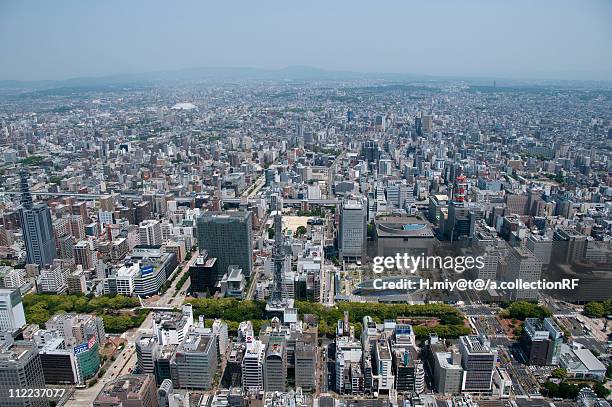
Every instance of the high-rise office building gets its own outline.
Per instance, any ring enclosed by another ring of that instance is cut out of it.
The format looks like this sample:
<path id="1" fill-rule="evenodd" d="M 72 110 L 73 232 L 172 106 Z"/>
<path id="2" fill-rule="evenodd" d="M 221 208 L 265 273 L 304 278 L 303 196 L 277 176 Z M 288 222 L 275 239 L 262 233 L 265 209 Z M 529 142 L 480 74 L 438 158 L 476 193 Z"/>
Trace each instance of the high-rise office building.
<path id="1" fill-rule="evenodd" d="M 402 209 L 409 208 L 413 206 L 415 202 L 414 193 L 414 185 L 408 185 L 397 183 L 387 186 L 386 191 L 387 203 L 395 208 Z"/>
<path id="2" fill-rule="evenodd" d="M 90 241 L 82 240 L 75 245 L 73 249 L 74 253 L 74 260 L 76 265 L 81 265 L 84 270 L 90 270 L 95 268 L 96 263 L 95 252 Z"/>
<path id="3" fill-rule="evenodd" d="M 98 220 L 100 224 L 100 226 L 103 230 L 109 226 L 114 224 L 114 216 L 115 218 L 114 212 L 111 212 L 100 210 L 98 212 Z"/>
<path id="4" fill-rule="evenodd" d="M 44 407 L 48 406 L 48 400 L 45 398 L 20 398 L 10 397 L 11 393 L 17 389 L 40 388 L 45 388 L 45 383 L 42 365 L 36 344 L 31 341 L 14 341 L 9 335 L 0 346 L 0 405 L 8 407 Z"/>
<path id="5" fill-rule="evenodd" d="M 271 338 L 266 348 L 266 351 L 264 365 L 264 387 L 265 391 L 276 391 L 283 392 L 286 390 L 287 370 L 287 354 L 286 345 L 283 341 L 276 338 Z"/>
<path id="6" fill-rule="evenodd" d="M 62 333 L 57 331 L 48 331 L 40 329 L 34 335 L 34 340 L 37 344 L 43 370 L 44 378 L 46 384 L 71 384 L 84 383 L 84 378 L 80 375 L 77 356 L 74 348 L 67 346 Z"/>
<path id="7" fill-rule="evenodd" d="M 103 319 L 99 316 L 87 314 L 66 313 L 68 314 L 57 314 L 50 318 L 45 324 L 46 328 L 51 331 L 55 330 L 63 333 L 68 345 L 71 346 L 85 343 L 94 336 L 97 342 L 101 344 L 105 343 L 105 332 Z"/>
<path id="8" fill-rule="evenodd" d="M 257 392 L 263 390 L 264 388 L 263 368 L 265 353 L 265 346 L 261 341 L 248 338 L 246 348 L 242 362 L 242 386 L 244 390 Z"/>
<path id="9" fill-rule="evenodd" d="M 395 384 L 395 378 L 392 367 L 393 362 L 392 360 L 392 356 L 389 344 L 386 340 L 379 340 L 373 348 L 373 355 L 376 367 L 375 378 L 377 378 L 378 384 L 378 391 L 387 392 L 394 388 Z"/>
<path id="10" fill-rule="evenodd" d="M 163 243 L 162 236 L 161 225 L 159 221 L 155 220 L 146 220 L 141 222 L 139 226 L 139 230 L 140 244 L 148 246 L 158 246 Z"/>
<path id="11" fill-rule="evenodd" d="M 446 395 L 458 394 L 461 392 L 463 375 L 463 370 L 461 366 L 461 356 L 456 351 L 448 352 L 435 352 L 433 356 L 434 360 L 434 377 L 433 379 L 435 388 L 437 392 Z"/>
<path id="12" fill-rule="evenodd" d="M 414 348 L 398 348 L 393 353 L 393 362 L 396 381 L 395 387 L 398 392 L 413 394 L 413 393 L 420 394 L 425 390 L 425 373 L 424 366 L 420 359 L 418 359 L 416 349 Z"/>
<path id="13" fill-rule="evenodd" d="M 151 334 L 141 333 L 135 342 L 135 348 L 137 356 L 137 362 L 138 368 L 141 373 L 147 373 L 154 374 L 155 360 L 159 354 L 160 348 L 156 335 Z"/>
<path id="14" fill-rule="evenodd" d="M 45 203 L 33 204 L 28 182 L 28 173 L 23 170 L 20 175 L 21 198 L 20 219 L 27 257 L 27 263 L 36 264 L 42 267 L 53 262 L 57 255 L 53 232 L 53 226 L 50 209 Z"/>
<path id="15" fill-rule="evenodd" d="M 178 346 L 176 345 L 166 345 L 161 347 L 158 357 L 154 361 L 154 365 L 155 379 L 157 384 L 159 385 L 165 380 L 172 380 L 171 367 L 171 362 Z"/>
<path id="16" fill-rule="evenodd" d="M 158 312 L 153 315 L 153 334 L 157 336 L 157 341 L 162 345 L 178 345 L 186 338 L 190 329 L 194 325 L 193 316 L 193 308 L 191 304 L 183 304 L 181 312 Z"/>
<path id="17" fill-rule="evenodd" d="M 22 269 L 14 269 L 9 266 L 0 266 L 0 285 L 6 288 L 19 288 L 26 283 L 25 276 L 26 278 L 26 272 Z"/>
<path id="18" fill-rule="evenodd" d="M 274 215 L 274 244 L 272 257 L 273 267 L 273 280 L 269 304 L 269 308 L 281 308 L 287 306 L 286 299 L 294 296 L 285 294 L 291 292 L 294 284 L 291 273 L 287 270 L 286 261 L 287 259 L 284 252 L 283 245 L 284 241 L 282 231 L 282 219 L 281 212 L 277 211 Z M 289 290 L 285 289 L 287 286 L 291 288 Z"/>
<path id="19" fill-rule="evenodd" d="M 423 132 L 422 119 L 420 116 L 416 116 L 418 117 L 415 117 L 414 125 L 415 131 L 418 136 L 421 136 Z"/>
<path id="20" fill-rule="evenodd" d="M 448 219 L 444 223 L 445 234 L 448 239 L 454 241 L 458 239 L 470 237 L 474 235 L 475 230 L 476 214 L 463 202 L 452 201 L 448 207 Z"/>
<path id="21" fill-rule="evenodd" d="M 372 163 L 377 164 L 380 157 L 380 150 L 379 145 L 377 140 L 369 140 L 364 142 L 362 146 L 362 156 L 368 163 Z"/>
<path id="22" fill-rule="evenodd" d="M 195 332 L 189 334 L 178 347 L 170 363 L 171 374 L 173 383 L 176 387 L 181 388 L 200 389 L 207 390 L 212 388 L 212 383 L 216 373 L 218 364 L 218 353 L 215 339 L 213 335 L 205 335 Z"/>
<path id="23" fill-rule="evenodd" d="M 363 200 L 355 199 L 349 199 L 342 202 L 340 210 L 340 222 L 338 236 L 338 244 L 341 260 L 346 260 L 350 261 L 361 260 L 364 254 L 367 230 L 366 228 L 367 208 Z"/>
<path id="24" fill-rule="evenodd" d="M 374 124 L 375 130 L 384 132 L 386 129 L 386 115 L 376 115 L 374 120 Z"/>
<path id="25" fill-rule="evenodd" d="M 205 249 L 210 257 L 215 257 L 217 262 L 219 273 L 225 273 L 230 265 L 236 265 L 240 267 L 247 278 L 250 277 L 253 268 L 252 249 L 252 220 L 251 213 L 247 211 L 237 211 L 218 214 L 208 212 L 201 215 L 197 220 L 198 245 L 200 250 Z"/>
<path id="26" fill-rule="evenodd" d="M 0 225 L 0 246 L 11 246 L 14 242 L 14 237 L 12 231 L 8 230 L 8 228 L 4 225 Z"/>
<path id="27" fill-rule="evenodd" d="M 174 389 L 172 381 L 168 379 L 165 379 L 158 388 L 157 392 L 157 396 L 159 407 L 174 407 L 175 403 L 172 399 L 174 393 Z"/>
<path id="28" fill-rule="evenodd" d="M 475 336 L 463 336 L 459 338 L 459 347 L 461 354 L 462 367 L 464 371 L 461 391 L 471 393 L 490 393 L 492 383 L 493 371 L 495 367 L 496 357 L 495 353 L 491 350 L 488 342 L 481 337 Z"/>
<path id="29" fill-rule="evenodd" d="M 422 130 L 427 133 L 431 132 L 433 129 L 433 116 L 431 115 L 423 115 L 422 118 Z"/>
<path id="30" fill-rule="evenodd" d="M 56 249 L 59 250 L 59 248 L 57 248 L 57 239 L 68 234 L 69 232 L 69 223 L 67 218 L 60 218 L 53 221 L 53 226 L 54 238 L 56 241 Z"/>
<path id="31" fill-rule="evenodd" d="M 317 348 L 311 344 L 303 342 L 297 342 L 295 349 L 295 386 L 300 387 L 305 391 L 311 391 L 315 389 L 316 385 Z"/>
<path id="32" fill-rule="evenodd" d="M 56 248 L 57 258 L 64 260 L 72 261 L 74 256 L 74 251 L 73 253 L 74 245 L 74 237 L 69 234 L 56 238 Z"/>
<path id="33" fill-rule="evenodd" d="M 393 163 L 392 160 L 388 159 L 381 159 L 378 161 L 379 165 L 378 174 L 382 176 L 383 175 L 388 176 L 392 174 L 393 167 Z"/>
<path id="34" fill-rule="evenodd" d="M 514 247 L 511 252 L 507 262 L 508 280 L 510 281 L 521 280 L 525 282 L 535 282 L 539 280 L 541 276 L 542 264 L 540 260 L 534 256 L 534 255 L 531 251 L 524 247 Z M 518 288 L 511 293 L 512 300 L 523 299 L 537 299 L 539 290 Z"/>
<path id="35" fill-rule="evenodd" d="M 72 215 L 82 217 L 83 221 L 87 220 L 87 222 L 89 222 L 88 215 L 87 206 L 86 202 L 76 202 L 71 205 L 70 213 L 71 211 Z"/>
<path id="36" fill-rule="evenodd" d="M 26 324 L 25 315 L 20 290 L 18 289 L 0 288 L 0 331 L 14 331 L 19 329 Z"/>
<path id="37" fill-rule="evenodd" d="M 569 227 L 558 227 L 555 231 L 553 235 L 552 253 L 551 262 L 559 264 L 570 264 L 584 260 L 587 248 L 587 237 L 573 228 Z"/>
<path id="38" fill-rule="evenodd" d="M 193 294 L 202 293 L 214 293 L 217 289 L 218 282 L 220 281 L 227 270 L 223 271 L 218 269 L 217 259 L 213 257 L 209 257 L 207 250 L 201 250 L 194 263 L 189 267 L 190 283 L 189 291 Z"/>
<path id="39" fill-rule="evenodd" d="M 143 221 L 152 218 L 151 209 L 151 203 L 148 201 L 144 201 L 136 203 L 132 204 L 133 205 L 134 213 L 134 223 L 139 224 Z"/>
<path id="40" fill-rule="evenodd" d="M 99 198 L 100 211 L 101 210 L 107 212 L 114 212 L 115 208 L 114 207 L 114 201 L 113 196 L 109 195 L 104 195 Z"/>
<path id="41" fill-rule="evenodd" d="M 264 170 L 265 178 L 265 186 L 269 187 L 274 185 L 275 181 L 276 183 L 277 173 L 276 168 L 268 168 Z"/>
<path id="42" fill-rule="evenodd" d="M 552 318 L 546 318 L 542 320 L 535 318 L 527 318 L 524 323 L 521 337 L 519 342 L 527 358 L 527 363 L 531 365 L 545 366 L 546 365 L 557 365 L 559 356 L 564 334 Z"/>
<path id="43" fill-rule="evenodd" d="M 83 217 L 79 215 L 70 215 L 69 220 L 69 224 L 70 232 L 76 240 L 82 240 L 85 236 L 85 229 L 83 219 Z"/>
<path id="44" fill-rule="evenodd" d="M 543 266 L 550 264 L 552 252 L 553 242 L 549 237 L 535 234 L 530 234 L 527 239 L 526 246 L 534 255 L 537 258 L 542 262 Z"/>
<path id="45" fill-rule="evenodd" d="M 66 279 L 68 294 L 77 294 L 86 293 L 87 291 L 86 279 L 85 274 L 82 267 L 78 267 L 75 271 L 69 273 Z"/>
<path id="46" fill-rule="evenodd" d="M 59 314 L 54 316 L 45 323 L 46 328 L 50 331 L 58 331 L 64 339 L 65 347 L 72 349 L 76 358 L 78 382 L 82 382 L 97 375 L 100 365 L 100 356 L 99 352 L 105 341 L 105 332 L 102 318 L 94 315 L 69 313 L 70 314 Z"/>
<path id="47" fill-rule="evenodd" d="M 42 270 L 41 270 L 36 282 L 37 286 L 37 290 L 39 293 L 62 294 L 66 292 L 68 287 L 67 282 L 68 270 L 63 268 L 58 264 L 46 265 Z"/>

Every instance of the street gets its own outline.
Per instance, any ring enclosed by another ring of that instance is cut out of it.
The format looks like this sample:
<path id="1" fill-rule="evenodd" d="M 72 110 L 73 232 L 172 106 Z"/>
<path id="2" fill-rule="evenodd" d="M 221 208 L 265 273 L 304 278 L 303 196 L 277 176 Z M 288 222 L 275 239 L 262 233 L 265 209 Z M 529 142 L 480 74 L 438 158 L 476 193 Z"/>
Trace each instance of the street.
<path id="1" fill-rule="evenodd" d="M 152 320 L 153 312 L 150 312 L 139 327 L 131 329 L 121 334 L 121 338 L 126 339 L 126 345 L 122 351 L 117 355 L 115 360 L 95 385 L 85 389 L 76 389 L 65 405 L 68 407 L 80 407 L 90 405 L 106 383 L 113 380 L 122 375 L 129 374 L 135 368 L 137 360 L 134 343 L 140 333 L 152 333 Z M 197 256 L 194 255 L 190 260 L 183 265 L 173 282 L 172 286 L 155 302 L 144 306 L 154 309 L 158 307 L 169 308 L 180 307 L 185 298 L 185 293 L 189 286 L 189 279 L 177 292 L 176 285 L 180 280 L 181 276 L 188 271 L 189 267 L 195 262 Z"/>

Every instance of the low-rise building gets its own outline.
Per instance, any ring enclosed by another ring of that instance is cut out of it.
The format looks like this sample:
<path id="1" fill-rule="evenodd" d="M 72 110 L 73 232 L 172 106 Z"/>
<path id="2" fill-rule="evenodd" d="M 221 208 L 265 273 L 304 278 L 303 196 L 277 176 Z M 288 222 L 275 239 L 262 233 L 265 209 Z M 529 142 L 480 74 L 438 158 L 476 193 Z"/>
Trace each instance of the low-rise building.
<path id="1" fill-rule="evenodd" d="M 93 402 L 93 407 L 158 407 L 157 391 L 153 376 L 149 374 L 139 374 L 137 375 L 128 375 L 122 376 L 104 385 L 104 386 Z"/>
<path id="2" fill-rule="evenodd" d="M 573 348 L 564 344 L 561 348 L 561 352 L 559 360 L 559 366 L 566 369 L 568 377 L 579 379 L 587 379 L 604 380 L 606 373 L 606 366 L 594 356 L 590 350 L 582 348 Z"/>

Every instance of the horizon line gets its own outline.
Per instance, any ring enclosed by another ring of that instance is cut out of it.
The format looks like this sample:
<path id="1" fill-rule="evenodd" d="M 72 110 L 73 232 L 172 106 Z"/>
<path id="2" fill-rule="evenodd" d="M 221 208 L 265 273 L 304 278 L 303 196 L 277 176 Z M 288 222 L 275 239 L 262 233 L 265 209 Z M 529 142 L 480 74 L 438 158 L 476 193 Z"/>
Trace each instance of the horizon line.
<path id="1" fill-rule="evenodd" d="M 346 80 L 368 79 L 367 76 L 384 75 L 382 76 L 415 77 L 412 79 L 447 80 L 494 80 L 524 82 L 565 82 L 588 83 L 607 83 L 612 85 L 612 71 L 609 79 L 583 79 L 555 77 L 553 73 L 550 77 L 542 76 L 491 74 L 481 75 L 459 74 L 432 74 L 408 72 L 363 71 L 342 69 L 324 68 L 311 65 L 297 64 L 295 65 L 288 65 L 278 68 L 267 68 L 252 66 L 204 66 L 206 65 L 177 68 L 158 69 L 149 71 L 121 72 L 109 73 L 95 75 L 79 75 L 53 79 L 0 79 L 0 84 L 4 83 L 29 84 L 48 82 L 66 82 L 82 80 L 99 80 L 110 79 L 125 76 L 139 76 L 161 74 L 167 74 L 198 70 L 247 70 L 273 73 L 298 68 L 307 69 L 325 74 L 363 76 L 363 78 L 347 78 Z M 338 78 L 334 80 L 342 80 Z"/>

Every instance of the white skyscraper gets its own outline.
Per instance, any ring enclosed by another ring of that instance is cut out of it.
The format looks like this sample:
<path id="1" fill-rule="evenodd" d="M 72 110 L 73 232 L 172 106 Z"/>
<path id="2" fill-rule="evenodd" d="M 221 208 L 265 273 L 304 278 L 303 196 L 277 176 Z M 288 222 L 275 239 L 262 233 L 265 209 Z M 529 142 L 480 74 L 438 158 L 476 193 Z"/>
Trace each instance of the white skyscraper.
<path id="1" fill-rule="evenodd" d="M 388 176 L 392 174 L 393 163 L 391 160 L 387 159 L 380 159 L 379 162 L 379 175 L 383 175 Z"/>
<path id="2" fill-rule="evenodd" d="M 146 220 L 140 223 L 139 227 L 140 245 L 157 246 L 163 244 L 161 225 L 159 221 L 155 220 Z"/>
<path id="3" fill-rule="evenodd" d="M 262 342 L 251 338 L 247 338 L 247 347 L 242 362 L 242 386 L 244 390 L 253 391 L 259 391 L 263 390 L 263 365 L 265 353 L 265 347 Z"/>
<path id="4" fill-rule="evenodd" d="M 26 325 L 25 314 L 19 289 L 8 289 L 2 288 L 0 291 L 0 331 L 14 331 Z"/>

